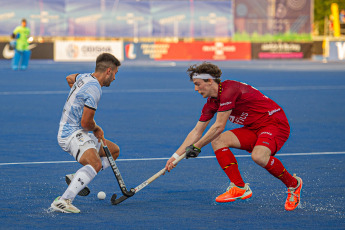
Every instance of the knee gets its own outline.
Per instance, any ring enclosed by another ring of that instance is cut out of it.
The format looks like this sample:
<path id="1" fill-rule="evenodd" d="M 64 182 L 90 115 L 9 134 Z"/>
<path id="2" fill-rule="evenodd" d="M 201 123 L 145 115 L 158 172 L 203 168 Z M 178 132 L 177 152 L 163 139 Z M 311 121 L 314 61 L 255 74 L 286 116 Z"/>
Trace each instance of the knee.
<path id="1" fill-rule="evenodd" d="M 226 131 L 220 135 L 211 142 L 213 149 L 214 150 L 215 150 L 226 147 L 233 148 L 241 148 L 241 145 L 236 135 L 231 131 Z"/>
<path id="2" fill-rule="evenodd" d="M 252 152 L 251 157 L 254 162 L 258 164 L 259 163 L 261 158 L 259 154 L 254 152 Z"/>
<path id="3" fill-rule="evenodd" d="M 102 169 L 102 164 L 101 160 L 97 160 L 97 161 L 92 162 L 90 165 L 94 168 L 97 173 Z"/>
<path id="4" fill-rule="evenodd" d="M 222 134 L 220 135 L 211 142 L 211 143 L 213 150 L 215 150 L 226 147 L 231 147 L 231 142 L 230 144 L 229 146 L 229 141 L 230 141 L 232 140 L 227 140 L 227 143 L 225 143 L 225 141 L 222 135 Z"/>
<path id="5" fill-rule="evenodd" d="M 267 158 L 266 154 L 263 153 L 258 151 L 253 151 L 251 155 L 251 157 L 254 162 L 262 167 L 265 167 L 266 166 L 269 159 L 269 155 Z"/>
<path id="6" fill-rule="evenodd" d="M 95 170 L 98 173 L 102 168 L 102 162 L 100 158 L 99 160 L 99 156 L 98 158 L 94 158 L 88 159 L 85 163 L 84 161 L 83 165 L 87 165 L 88 164 L 92 166 Z"/>

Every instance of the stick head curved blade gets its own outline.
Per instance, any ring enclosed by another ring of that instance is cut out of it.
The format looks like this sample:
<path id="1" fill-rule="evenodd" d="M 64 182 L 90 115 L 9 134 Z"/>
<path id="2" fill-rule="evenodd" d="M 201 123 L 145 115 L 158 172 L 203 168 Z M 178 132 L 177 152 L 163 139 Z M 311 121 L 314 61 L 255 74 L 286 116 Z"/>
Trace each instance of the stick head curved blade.
<path id="1" fill-rule="evenodd" d="M 115 195 L 114 193 L 111 198 L 111 203 L 114 203 L 117 197 L 116 193 Z"/>

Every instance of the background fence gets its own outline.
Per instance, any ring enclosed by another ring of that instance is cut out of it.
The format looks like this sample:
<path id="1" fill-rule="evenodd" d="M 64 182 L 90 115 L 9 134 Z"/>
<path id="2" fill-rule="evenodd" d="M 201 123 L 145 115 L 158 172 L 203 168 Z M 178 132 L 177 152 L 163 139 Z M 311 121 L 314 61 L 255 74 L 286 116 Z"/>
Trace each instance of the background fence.
<path id="1" fill-rule="evenodd" d="M 311 31 L 312 7 L 312 0 L 258 0 L 254 1 L 246 0 L 216 0 L 212 1 L 184 0 L 167 1 L 159 0 L 101 0 L 97 1 L 91 0 L 76 1 L 70 0 L 14 0 L 10 1 L 0 0 L 0 35 L 8 36 L 24 17 L 28 20 L 28 26 L 34 36 L 71 37 L 117 37 L 152 38 L 172 37 L 185 38 L 215 38 L 224 37 L 229 38 L 239 36 L 243 39 L 243 34 L 257 35 L 306 34 L 310 35 Z"/>

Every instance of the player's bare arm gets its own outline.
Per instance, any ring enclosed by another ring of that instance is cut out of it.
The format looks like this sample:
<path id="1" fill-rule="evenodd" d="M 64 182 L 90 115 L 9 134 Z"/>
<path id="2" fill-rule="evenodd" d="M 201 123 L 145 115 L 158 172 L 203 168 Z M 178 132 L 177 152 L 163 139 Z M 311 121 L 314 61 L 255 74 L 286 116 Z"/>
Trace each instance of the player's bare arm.
<path id="1" fill-rule="evenodd" d="M 186 147 L 194 143 L 200 139 L 201 138 L 204 131 L 208 125 L 210 121 L 211 120 L 204 122 L 202 122 L 198 121 L 196 125 L 187 136 L 184 141 L 182 145 L 180 146 L 176 152 L 176 154 L 181 155 L 185 152 Z M 168 172 L 169 170 L 169 173 L 171 169 L 175 167 L 172 163 L 176 158 L 175 157 L 171 157 L 167 162 L 165 167 Z"/>
<path id="2" fill-rule="evenodd" d="M 83 113 L 81 121 L 81 126 L 87 131 L 93 131 L 95 130 L 97 126 L 95 121 L 94 120 L 94 116 L 96 111 L 93 109 L 89 108 L 85 106 L 84 105 Z"/>
<path id="3" fill-rule="evenodd" d="M 219 112 L 217 113 L 217 117 L 215 122 L 210 128 L 207 132 L 200 140 L 195 143 L 194 142 L 194 146 L 200 149 L 206 145 L 210 143 L 221 134 L 224 130 L 228 119 L 232 111 L 233 110 L 228 110 L 230 111 Z"/>
<path id="4" fill-rule="evenodd" d="M 94 134 L 98 140 L 102 139 L 104 143 L 105 142 L 107 141 L 104 138 L 104 133 L 101 127 L 97 125 L 94 119 L 94 116 L 96 111 L 92 109 L 85 106 L 84 107 L 83 113 L 81 121 L 81 125 L 83 128 L 84 129 L 88 131 L 93 131 Z"/>
<path id="5" fill-rule="evenodd" d="M 196 125 L 193 129 L 187 136 L 185 140 L 181 146 L 180 146 L 176 152 L 178 155 L 182 155 L 185 151 L 185 148 L 190 145 L 196 142 L 201 138 L 203 133 L 210 122 L 210 120 L 205 122 L 198 121 Z"/>
<path id="6" fill-rule="evenodd" d="M 75 82 L 76 78 L 76 76 L 79 74 L 70 74 L 72 75 L 68 75 L 66 78 L 66 80 L 68 84 L 70 87 L 71 88 Z"/>

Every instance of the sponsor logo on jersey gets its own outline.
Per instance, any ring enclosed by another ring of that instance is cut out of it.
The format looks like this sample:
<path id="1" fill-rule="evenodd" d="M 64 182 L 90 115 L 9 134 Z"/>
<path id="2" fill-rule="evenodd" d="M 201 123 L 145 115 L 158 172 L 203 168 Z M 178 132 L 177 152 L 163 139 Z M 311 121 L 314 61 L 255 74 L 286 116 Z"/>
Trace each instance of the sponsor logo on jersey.
<path id="1" fill-rule="evenodd" d="M 229 121 L 233 123 L 234 123 L 235 117 L 235 116 L 230 115 L 229 117 Z"/>
<path id="2" fill-rule="evenodd" d="M 238 117 L 230 115 L 229 117 L 229 121 L 236 124 L 244 125 L 244 123 L 246 119 L 249 115 L 248 113 L 244 112 L 241 114 L 242 115 Z"/>
<path id="3" fill-rule="evenodd" d="M 275 113 L 280 111 L 282 109 L 280 108 L 270 111 L 268 111 L 269 116 L 273 115 Z"/>
<path id="4" fill-rule="evenodd" d="M 259 134 L 261 135 L 266 134 L 272 136 L 273 134 L 269 132 L 263 132 Z"/>
<path id="5" fill-rule="evenodd" d="M 79 88 L 83 85 L 84 85 L 84 84 L 83 80 L 80 79 L 77 83 L 77 84 Z"/>
<path id="6" fill-rule="evenodd" d="M 221 103 L 220 106 L 224 106 L 232 104 L 232 102 L 224 102 L 226 103 Z"/>
<path id="7" fill-rule="evenodd" d="M 273 158 L 270 164 L 272 166 L 274 164 L 274 160 Z"/>
<path id="8" fill-rule="evenodd" d="M 76 133 L 76 138 L 81 142 L 85 141 L 84 140 L 84 138 L 82 133 L 78 133 L 77 135 Z"/>

